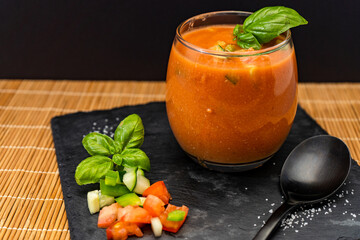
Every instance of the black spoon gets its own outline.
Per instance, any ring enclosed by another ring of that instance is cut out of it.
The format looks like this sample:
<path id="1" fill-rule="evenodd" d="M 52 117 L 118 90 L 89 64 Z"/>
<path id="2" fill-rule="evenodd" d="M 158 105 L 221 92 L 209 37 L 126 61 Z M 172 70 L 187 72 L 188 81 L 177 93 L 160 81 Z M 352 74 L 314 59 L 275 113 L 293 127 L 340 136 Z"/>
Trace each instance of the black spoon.
<path id="1" fill-rule="evenodd" d="M 351 165 L 351 158 L 349 150 L 344 142 L 335 137 L 327 135 L 322 135 L 309 138 L 298 145 L 290 154 L 287 158 L 282 168 L 280 179 L 281 188 L 285 197 L 285 201 L 270 217 L 254 238 L 254 240 L 264 240 L 269 238 L 279 224 L 282 219 L 286 216 L 288 212 L 301 204 L 305 204 L 318 202 L 328 197 L 337 191 L 346 179 L 349 173 Z"/>

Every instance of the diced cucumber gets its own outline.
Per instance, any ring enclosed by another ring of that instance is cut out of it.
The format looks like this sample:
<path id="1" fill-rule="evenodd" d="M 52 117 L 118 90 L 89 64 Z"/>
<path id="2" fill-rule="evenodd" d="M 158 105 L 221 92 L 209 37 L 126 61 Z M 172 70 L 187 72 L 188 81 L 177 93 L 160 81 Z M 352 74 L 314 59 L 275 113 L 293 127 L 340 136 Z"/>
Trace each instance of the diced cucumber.
<path id="1" fill-rule="evenodd" d="M 136 185 L 133 191 L 138 194 L 143 194 L 144 191 L 149 187 L 150 187 L 150 182 L 147 178 L 142 175 L 137 175 L 137 178 Z"/>
<path id="2" fill-rule="evenodd" d="M 227 44 L 229 45 L 226 45 L 225 49 L 224 47 L 225 51 L 230 52 L 234 52 L 236 48 L 235 45 L 231 44 Z"/>
<path id="3" fill-rule="evenodd" d="M 118 203 L 123 207 L 125 207 L 129 205 L 133 206 L 140 205 L 141 203 L 141 201 L 139 197 L 134 193 L 130 193 L 123 195 L 115 199 L 117 203 Z"/>
<path id="4" fill-rule="evenodd" d="M 99 192 L 99 198 L 100 208 L 103 208 L 104 206 L 108 206 L 115 202 L 115 198 L 112 196 L 105 195 L 101 193 L 101 189 Z"/>
<path id="5" fill-rule="evenodd" d="M 105 176 L 105 183 L 106 185 L 115 186 L 116 184 L 120 184 L 121 183 L 119 173 L 118 171 L 108 171 Z"/>
<path id="6" fill-rule="evenodd" d="M 146 199 L 146 197 L 139 197 L 141 202 L 139 206 L 141 206 L 142 207 Z"/>
<path id="7" fill-rule="evenodd" d="M 171 212 L 168 215 L 167 220 L 170 221 L 180 221 L 184 220 L 185 216 L 185 211 L 179 210 L 175 210 Z"/>
<path id="8" fill-rule="evenodd" d="M 128 187 L 123 184 L 117 184 L 114 186 L 107 185 L 105 184 L 105 180 L 101 179 L 100 182 L 100 189 L 102 194 L 110 196 L 116 197 L 129 193 Z"/>
<path id="9" fill-rule="evenodd" d="M 140 175 L 145 176 L 145 174 L 143 170 L 139 168 L 138 167 L 137 172 L 138 177 Z"/>
<path id="10" fill-rule="evenodd" d="M 163 227 L 161 222 L 159 218 L 160 217 L 155 217 L 151 219 L 151 226 L 153 233 L 155 237 L 161 237 L 162 233 L 162 229 Z"/>
<path id="11" fill-rule="evenodd" d="M 87 193 L 87 201 L 89 210 L 91 214 L 92 214 L 96 213 L 100 211 L 99 195 L 99 191 L 98 190 L 94 190 Z"/>
<path id="12" fill-rule="evenodd" d="M 137 171 L 135 170 L 138 168 L 135 167 L 124 167 L 124 171 L 129 172 Z"/>
<path id="13" fill-rule="evenodd" d="M 120 180 L 121 183 L 123 181 L 123 177 L 126 172 L 127 171 L 122 170 L 117 172 L 119 172 Z"/>
<path id="14" fill-rule="evenodd" d="M 123 178 L 123 182 L 130 191 L 133 191 L 136 185 L 137 179 L 136 168 L 132 169 L 134 170 L 128 172 L 124 174 Z"/>

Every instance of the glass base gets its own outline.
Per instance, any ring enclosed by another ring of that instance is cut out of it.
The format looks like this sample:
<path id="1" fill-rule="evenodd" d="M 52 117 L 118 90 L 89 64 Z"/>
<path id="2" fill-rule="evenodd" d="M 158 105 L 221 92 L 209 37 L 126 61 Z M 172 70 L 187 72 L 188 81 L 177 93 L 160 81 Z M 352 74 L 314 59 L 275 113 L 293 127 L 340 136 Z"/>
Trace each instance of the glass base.
<path id="1" fill-rule="evenodd" d="M 223 172 L 241 172 L 251 170 L 261 166 L 270 159 L 273 155 L 257 161 L 247 163 L 231 164 L 225 164 L 212 162 L 200 159 L 197 158 L 187 153 L 188 156 L 197 163 L 203 167 L 212 170 Z"/>

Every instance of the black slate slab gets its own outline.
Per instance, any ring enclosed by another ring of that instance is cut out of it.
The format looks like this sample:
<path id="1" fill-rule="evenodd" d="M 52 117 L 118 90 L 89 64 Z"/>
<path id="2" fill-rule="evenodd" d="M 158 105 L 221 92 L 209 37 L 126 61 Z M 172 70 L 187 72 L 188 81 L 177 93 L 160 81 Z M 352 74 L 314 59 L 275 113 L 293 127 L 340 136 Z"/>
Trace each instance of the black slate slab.
<path id="1" fill-rule="evenodd" d="M 279 185 L 279 176 L 283 162 L 292 149 L 303 140 L 314 135 L 327 134 L 305 112 L 300 106 L 299 108 L 290 135 L 283 146 L 275 156 L 261 168 L 243 173 L 223 173 L 206 170 L 189 159 L 180 148 L 171 132 L 166 115 L 165 104 L 161 102 L 134 106 L 130 106 L 104 111 L 82 112 L 55 117 L 51 122 L 66 210 L 69 223 L 71 239 L 76 240 L 106 239 L 105 230 L 97 228 L 97 214 L 90 215 L 87 206 L 86 195 L 88 191 L 100 188 L 96 184 L 83 186 L 78 186 L 74 179 L 74 172 L 79 162 L 88 156 L 81 143 L 83 136 L 95 130 L 111 135 L 120 121 L 129 114 L 136 113 L 140 115 L 143 120 L 146 134 L 142 149 L 150 156 L 152 171 L 146 175 L 152 182 L 164 180 L 173 198 L 172 203 L 176 205 L 184 204 L 190 208 L 189 216 L 181 230 L 176 234 L 164 233 L 161 239 L 252 239 L 263 223 L 280 204 L 283 200 Z M 272 239 L 360 239 L 360 168 L 354 163 L 348 179 L 338 192 L 331 198 L 313 206 L 307 206 L 290 215 Z M 150 228 L 145 228 L 143 239 L 153 239 Z"/>

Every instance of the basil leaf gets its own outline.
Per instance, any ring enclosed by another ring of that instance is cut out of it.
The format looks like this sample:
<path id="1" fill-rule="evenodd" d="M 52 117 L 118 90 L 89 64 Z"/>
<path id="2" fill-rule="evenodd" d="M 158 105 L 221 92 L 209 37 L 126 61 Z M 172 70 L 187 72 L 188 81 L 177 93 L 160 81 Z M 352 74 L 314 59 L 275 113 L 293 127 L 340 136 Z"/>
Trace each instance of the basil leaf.
<path id="1" fill-rule="evenodd" d="M 241 33 L 243 32 L 243 26 L 239 24 L 237 24 L 234 29 L 233 31 L 233 35 L 236 36 Z"/>
<path id="2" fill-rule="evenodd" d="M 253 34 L 249 33 L 241 33 L 237 35 L 237 44 L 241 47 L 245 49 L 253 48 L 253 49 L 257 50 L 261 49 L 261 45 L 260 44 Z"/>
<path id="3" fill-rule="evenodd" d="M 116 148 L 113 139 L 106 135 L 95 132 L 92 132 L 87 135 L 83 138 L 82 143 L 84 147 L 90 155 L 99 155 L 108 156 L 113 154 L 116 152 Z"/>
<path id="4" fill-rule="evenodd" d="M 78 185 L 82 185 L 86 184 L 95 183 L 99 182 L 102 177 L 103 179 L 108 171 L 113 169 L 113 163 L 110 158 L 103 156 L 93 156 L 87 158 L 81 162 L 80 163 L 77 167 L 75 173 L 75 179 Z"/>
<path id="5" fill-rule="evenodd" d="M 122 158 L 121 154 L 114 154 L 112 158 L 112 160 L 115 164 L 120 165 L 122 165 L 123 158 Z"/>
<path id="6" fill-rule="evenodd" d="M 125 167 L 137 167 L 147 171 L 150 171 L 150 161 L 146 154 L 140 149 L 136 148 L 133 148 L 129 149 L 125 149 L 121 154 L 121 156 L 123 160 L 122 165 Z"/>
<path id="7" fill-rule="evenodd" d="M 293 9 L 281 6 L 275 6 L 271 7 L 266 7 L 259 10 L 254 13 L 245 19 L 243 26 L 244 32 L 251 33 L 255 36 L 259 43 L 266 43 L 270 41 L 284 32 L 293 27 L 309 23 L 305 19 L 294 10 Z"/>
<path id="8" fill-rule="evenodd" d="M 141 118 L 136 114 L 132 114 L 127 117 L 120 123 L 115 132 L 114 137 L 115 141 L 116 141 L 120 143 L 123 149 L 126 148 L 139 148 L 142 144 L 144 140 L 144 129 Z"/>

